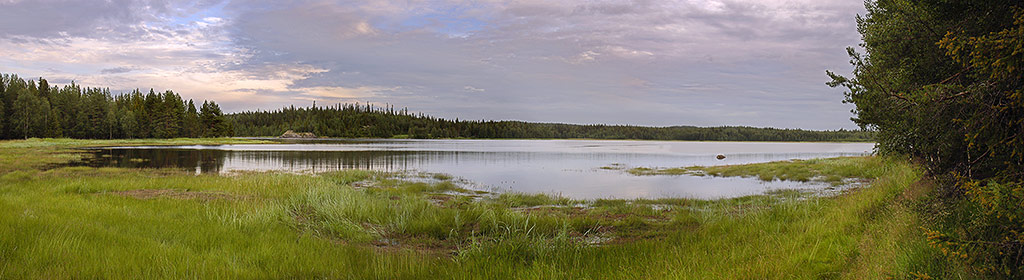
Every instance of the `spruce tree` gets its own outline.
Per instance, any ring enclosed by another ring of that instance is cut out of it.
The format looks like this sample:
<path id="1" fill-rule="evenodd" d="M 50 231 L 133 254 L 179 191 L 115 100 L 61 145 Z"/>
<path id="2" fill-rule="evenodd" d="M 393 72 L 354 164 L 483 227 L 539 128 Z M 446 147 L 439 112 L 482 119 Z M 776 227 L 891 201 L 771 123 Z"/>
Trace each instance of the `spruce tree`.
<path id="1" fill-rule="evenodd" d="M 204 137 L 220 137 L 227 136 L 227 129 L 222 112 L 217 104 L 212 101 L 204 101 L 204 103 L 201 107 L 200 112 L 200 118 L 203 130 L 202 135 Z"/>
<path id="2" fill-rule="evenodd" d="M 197 109 L 194 104 L 193 100 L 190 99 L 188 102 L 186 111 L 184 116 L 183 129 L 183 137 L 188 137 L 192 138 L 200 136 L 201 126 L 199 116 Z"/>

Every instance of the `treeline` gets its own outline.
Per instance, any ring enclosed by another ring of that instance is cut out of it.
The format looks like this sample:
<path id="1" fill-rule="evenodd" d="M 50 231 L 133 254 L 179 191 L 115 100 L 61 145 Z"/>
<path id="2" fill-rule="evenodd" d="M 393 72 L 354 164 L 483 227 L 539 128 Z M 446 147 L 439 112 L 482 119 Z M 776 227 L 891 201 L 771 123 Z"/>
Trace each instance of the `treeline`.
<path id="1" fill-rule="evenodd" d="M 409 113 L 407 109 L 395 110 L 392 106 L 380 107 L 364 104 L 336 104 L 331 106 L 289 107 L 271 111 L 249 111 L 225 115 L 214 101 L 205 101 L 197 108 L 193 100 L 183 100 L 181 96 L 169 90 L 161 93 L 151 90 L 145 94 L 138 90 L 114 95 L 108 89 L 83 87 L 73 83 L 62 87 L 50 86 L 46 79 L 26 80 L 12 74 L 0 74 L 0 140 L 36 137 L 58 137 L 104 139 L 243 136 L 277 136 L 288 130 L 313 133 L 319 136 L 347 138 L 388 138 L 397 137 L 420 138 L 539 138 L 562 139 L 571 138 L 722 141 L 870 141 L 871 132 L 857 130 L 819 131 L 745 127 L 694 127 L 690 126 L 650 127 L 619 125 L 582 125 L 512 121 L 482 121 L 450 120 Z"/>
<path id="2" fill-rule="evenodd" d="M 407 109 L 396 110 L 391 106 L 377 107 L 371 105 L 341 104 L 330 106 L 314 106 L 306 108 L 291 107 L 270 111 L 249 111 L 228 115 L 237 135 L 256 136 L 276 136 L 287 130 L 311 132 L 319 136 L 350 138 L 366 137 L 383 138 L 399 137 L 422 138 L 542 138 L 561 139 L 574 138 L 607 139 L 678 140 L 725 141 L 868 141 L 872 139 L 871 132 L 842 130 L 832 131 L 811 131 L 807 130 L 742 127 L 694 127 L 690 126 L 652 127 L 617 125 L 582 125 L 547 123 L 532 123 L 517 121 L 480 121 L 450 120 L 432 117 L 421 114 L 410 114 Z"/>
<path id="3" fill-rule="evenodd" d="M 829 84 L 847 88 L 847 100 L 856 105 L 857 124 L 878 131 L 879 150 L 884 153 L 907 155 L 923 163 L 938 184 L 933 203 L 926 209 L 930 224 L 926 232 L 928 240 L 952 261 L 965 264 L 976 272 L 997 278 L 1024 279 L 1024 4 L 1020 1 L 880 1 L 866 1 L 867 15 L 858 19 L 865 55 L 849 49 L 854 69 L 852 78 L 828 73 L 834 80 Z"/>
<path id="4" fill-rule="evenodd" d="M 231 136 L 233 131 L 217 104 L 205 100 L 198 110 L 192 100 L 185 101 L 177 94 L 171 91 L 156 93 L 151 89 L 146 95 L 137 90 L 124 94 L 112 95 L 108 89 L 96 88 L 85 88 L 73 83 L 62 87 L 52 86 L 44 79 L 26 80 L 12 74 L 0 74 L 0 139 L 11 139 L 35 137 L 58 137 L 99 139 L 132 138 L 213 137 Z"/>

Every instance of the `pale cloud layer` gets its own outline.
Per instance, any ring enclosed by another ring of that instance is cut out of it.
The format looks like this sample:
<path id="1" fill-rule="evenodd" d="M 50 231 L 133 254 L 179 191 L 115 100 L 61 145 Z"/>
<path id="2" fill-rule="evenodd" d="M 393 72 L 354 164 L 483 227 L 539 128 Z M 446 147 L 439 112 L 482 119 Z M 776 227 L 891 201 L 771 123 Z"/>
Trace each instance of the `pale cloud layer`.
<path id="1" fill-rule="evenodd" d="M 841 103 L 841 91 L 825 87 L 825 69 L 848 70 L 844 48 L 858 42 L 853 16 L 864 11 L 860 1 L 757 1 L 753 0 L 691 1 L 250 1 L 28 1 L 0 1 L 0 72 L 47 78 L 53 83 L 70 82 L 111 88 L 114 92 L 139 88 L 172 89 L 188 98 L 217 100 L 226 110 L 275 109 L 282 106 L 352 102 L 388 103 L 441 117 L 467 119 L 505 119 L 552 122 L 658 125 L 741 125 L 820 129 L 852 128 L 850 106 Z"/>

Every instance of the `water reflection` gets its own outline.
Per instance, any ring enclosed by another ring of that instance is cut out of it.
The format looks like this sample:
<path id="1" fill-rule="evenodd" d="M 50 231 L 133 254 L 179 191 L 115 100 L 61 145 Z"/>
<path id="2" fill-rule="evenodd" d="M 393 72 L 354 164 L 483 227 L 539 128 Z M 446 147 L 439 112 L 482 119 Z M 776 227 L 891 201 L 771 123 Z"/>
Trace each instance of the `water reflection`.
<path id="1" fill-rule="evenodd" d="M 631 167 L 670 167 L 700 165 L 736 164 L 792 159 L 863 155 L 871 149 L 871 144 L 855 143 L 774 143 L 544 140 L 380 140 L 362 140 L 288 144 L 156 147 L 114 147 L 93 150 L 77 164 L 97 167 L 106 166 L 133 168 L 182 168 L 200 173 L 223 173 L 237 171 L 259 171 L 320 172 L 350 169 L 366 169 L 386 171 L 419 171 L 451 174 L 480 184 L 480 188 L 503 191 L 559 194 L 575 198 L 649 198 L 672 197 L 716 198 L 756 194 L 775 189 L 798 188 L 820 188 L 824 186 L 782 182 L 767 182 L 738 178 L 729 179 L 686 176 L 634 176 L 615 170 L 604 170 L 599 167 L 615 164 Z M 726 160 L 718 160 L 713 157 L 718 153 L 727 154 Z"/>

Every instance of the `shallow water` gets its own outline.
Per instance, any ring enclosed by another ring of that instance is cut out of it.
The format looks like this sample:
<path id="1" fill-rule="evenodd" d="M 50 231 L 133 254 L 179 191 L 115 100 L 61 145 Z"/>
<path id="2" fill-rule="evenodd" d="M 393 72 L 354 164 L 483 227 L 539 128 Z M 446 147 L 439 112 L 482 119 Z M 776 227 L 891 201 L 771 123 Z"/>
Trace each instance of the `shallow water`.
<path id="1" fill-rule="evenodd" d="M 672 167 L 753 163 L 783 160 L 865 155 L 870 153 L 873 144 L 865 143 L 704 142 L 581 140 L 374 140 L 295 141 L 278 144 L 253 144 L 241 145 L 115 147 L 96 149 L 84 157 L 81 163 L 90 166 L 112 166 L 142 168 L 185 168 L 200 173 L 224 173 L 238 171 L 261 171 L 320 172 L 347 169 L 366 169 L 390 171 L 443 173 L 475 182 L 475 189 L 556 194 L 579 199 L 612 198 L 655 198 L 676 197 L 699 198 L 722 198 L 758 194 L 777 189 L 822 189 L 828 185 L 788 182 L 764 182 L 747 178 L 720 178 L 689 176 L 635 176 L 619 170 L 601 169 L 606 166 L 637 167 Z M 723 160 L 715 159 L 719 153 L 727 157 Z"/>

